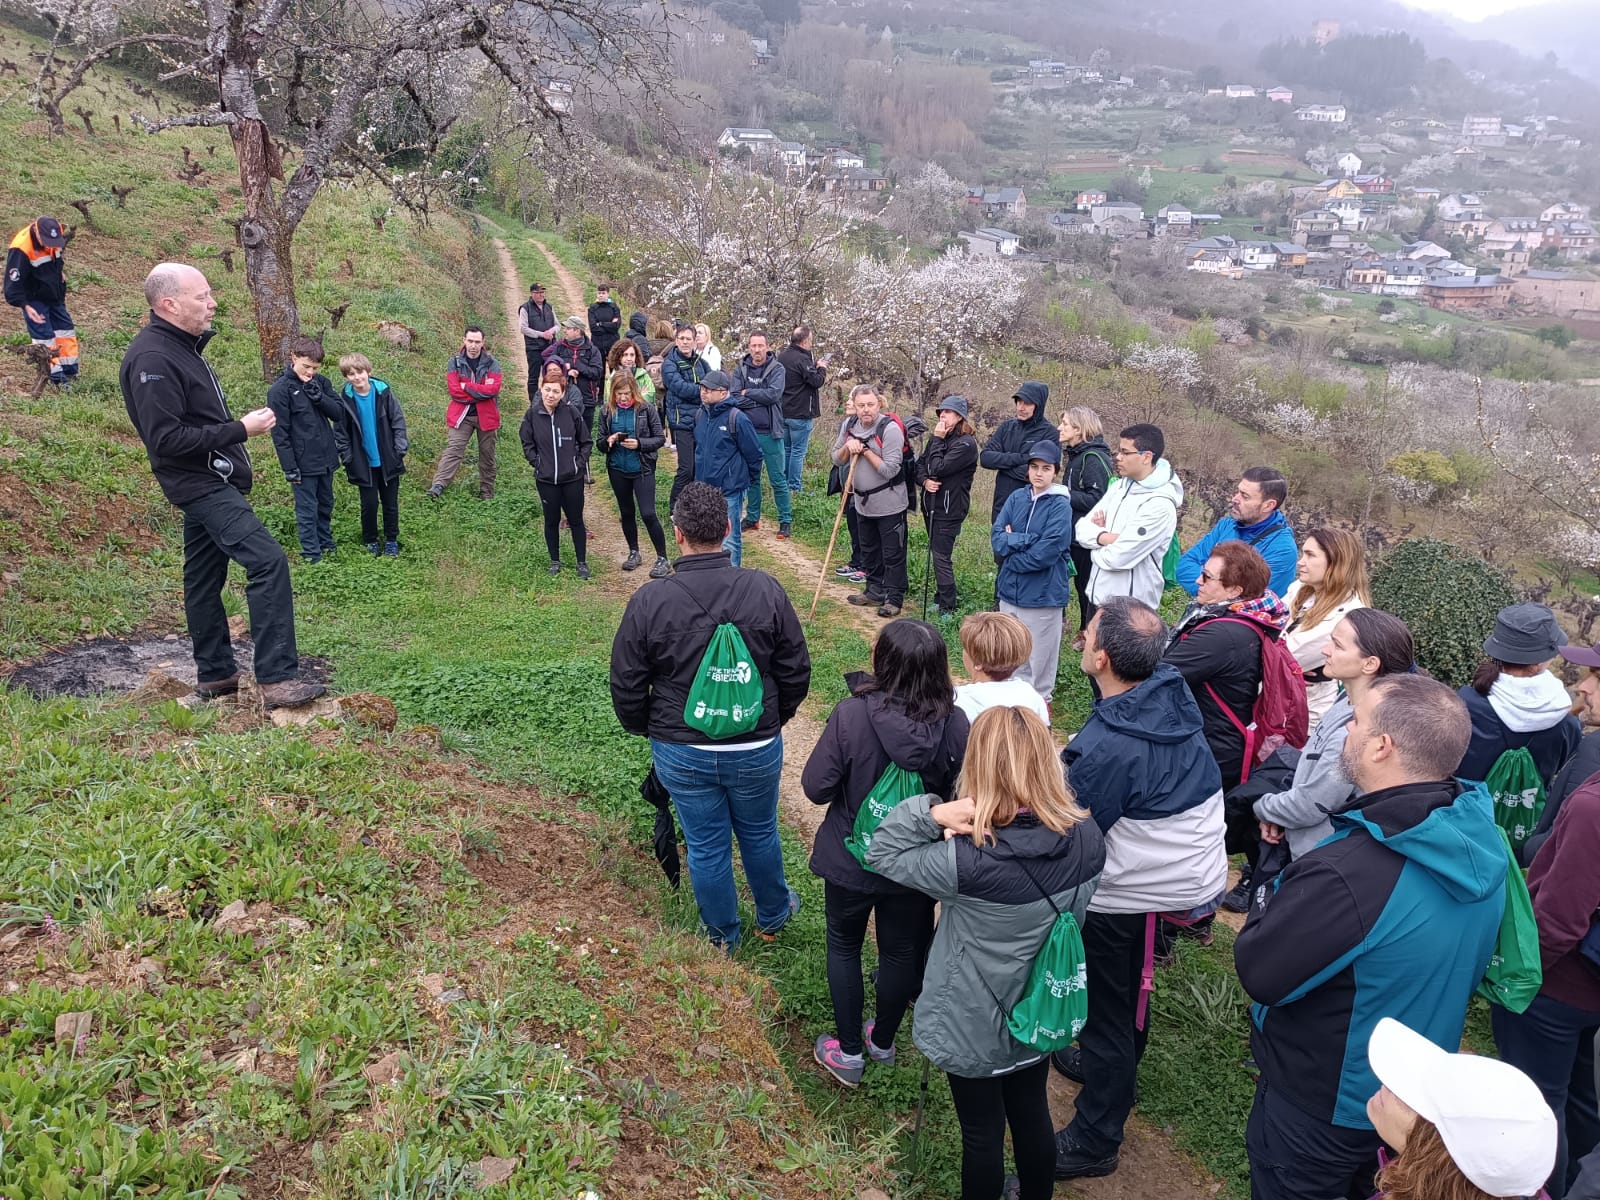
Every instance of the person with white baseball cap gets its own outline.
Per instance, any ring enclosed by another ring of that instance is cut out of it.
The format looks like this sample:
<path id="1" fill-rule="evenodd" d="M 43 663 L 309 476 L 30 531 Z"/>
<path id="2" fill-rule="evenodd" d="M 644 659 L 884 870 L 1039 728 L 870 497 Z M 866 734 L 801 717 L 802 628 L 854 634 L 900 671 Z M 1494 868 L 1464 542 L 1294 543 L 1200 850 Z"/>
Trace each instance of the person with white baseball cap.
<path id="1" fill-rule="evenodd" d="M 1397 1156 L 1382 1163 L 1377 1180 L 1381 1200 L 1494 1200 L 1539 1196 L 1556 1160 L 1557 1122 L 1535 1083 L 1515 1067 L 1492 1058 L 1446 1051 L 1398 1021 L 1386 1017 L 1376 1024 L 1368 1044 L 1369 1064 L 1383 1087 L 1367 1102 L 1367 1113 L 1378 1133 Z"/>

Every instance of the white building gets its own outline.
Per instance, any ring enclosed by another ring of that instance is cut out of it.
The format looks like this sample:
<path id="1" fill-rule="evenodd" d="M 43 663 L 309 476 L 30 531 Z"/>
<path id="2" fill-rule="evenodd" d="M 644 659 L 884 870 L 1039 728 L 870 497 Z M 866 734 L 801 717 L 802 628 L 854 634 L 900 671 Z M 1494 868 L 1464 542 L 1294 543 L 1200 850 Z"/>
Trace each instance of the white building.
<path id="1" fill-rule="evenodd" d="M 1225 97 L 1230 99 L 1253 98 L 1257 95 L 1255 87 L 1251 85 L 1241 84 L 1227 84 L 1224 90 Z"/>
<path id="2" fill-rule="evenodd" d="M 1308 105 L 1295 109 L 1295 115 L 1297 119 L 1304 122 L 1325 123 L 1345 123 L 1347 119 L 1347 108 L 1343 105 Z"/>
<path id="3" fill-rule="evenodd" d="M 1351 177 L 1360 174 L 1363 163 L 1362 159 L 1353 151 L 1348 151 L 1336 158 L 1336 165 L 1342 176 Z"/>
<path id="4" fill-rule="evenodd" d="M 973 231 L 961 231 L 958 235 L 965 244 L 968 255 L 988 255 L 1011 256 L 1016 253 L 1020 245 L 1020 239 L 1016 234 L 993 227 L 981 227 Z"/>

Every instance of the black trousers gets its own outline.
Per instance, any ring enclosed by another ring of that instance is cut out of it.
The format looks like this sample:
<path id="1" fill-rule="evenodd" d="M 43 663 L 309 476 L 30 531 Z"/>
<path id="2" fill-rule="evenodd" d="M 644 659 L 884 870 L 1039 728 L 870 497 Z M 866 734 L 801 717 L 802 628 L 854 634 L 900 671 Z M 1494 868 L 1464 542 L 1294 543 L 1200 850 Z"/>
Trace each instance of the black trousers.
<path id="1" fill-rule="evenodd" d="M 1074 541 L 1070 551 L 1070 557 L 1075 569 L 1074 586 L 1079 599 L 1080 616 L 1079 633 L 1086 629 L 1094 614 L 1095 606 L 1088 600 L 1088 588 L 1092 565 L 1090 549 L 1079 545 Z"/>
<path id="2" fill-rule="evenodd" d="M 860 527 L 860 518 L 856 512 L 853 504 L 845 503 L 845 518 L 850 544 L 851 552 L 848 564 L 853 570 L 863 570 L 864 562 L 861 548 Z"/>
<path id="3" fill-rule="evenodd" d="M 961 1200 L 999 1200 L 1004 1183 L 1005 1130 L 1009 1123 L 1022 1200 L 1048 1200 L 1054 1193 L 1056 1152 L 1047 1094 L 1049 1062 L 1045 1059 L 1036 1064 L 999 1077 L 971 1078 L 947 1075 L 962 1134 Z"/>
<path id="4" fill-rule="evenodd" d="M 1087 1022 L 1078 1039 L 1085 1083 L 1076 1100 L 1076 1112 L 1068 1127 L 1071 1136 L 1090 1154 L 1102 1158 L 1120 1150 L 1125 1125 L 1134 1103 L 1138 1066 L 1148 1038 L 1148 1012 L 1144 1030 L 1136 1029 L 1137 1009 L 1144 958 L 1147 917 L 1143 914 L 1108 914 L 1089 911 L 1082 929 L 1087 968 L 1091 981 Z"/>
<path id="5" fill-rule="evenodd" d="M 381 503 L 383 517 L 383 542 L 398 541 L 399 521 L 398 512 L 399 474 L 385 480 L 380 479 L 371 486 L 358 486 L 360 507 L 361 535 L 363 543 L 374 543 L 379 541 L 377 515 Z"/>
<path id="6" fill-rule="evenodd" d="M 536 481 L 536 487 L 543 511 L 543 526 L 546 545 L 551 562 L 560 562 L 560 519 L 564 515 L 568 520 L 577 562 L 586 562 L 586 531 L 583 518 L 584 496 L 584 480 L 579 477 L 561 484 Z"/>
<path id="7" fill-rule="evenodd" d="M 935 578 L 935 599 L 940 610 L 955 610 L 959 603 L 953 566 L 953 550 L 962 525 L 962 519 L 935 517 L 929 519 L 930 554 Z"/>
<path id="8" fill-rule="evenodd" d="M 1246 1129 L 1246 1146 L 1250 1163 L 1252 1200 L 1362 1200 L 1370 1196 L 1381 1140 L 1375 1131 L 1335 1127 L 1304 1112 L 1260 1079 Z"/>
<path id="9" fill-rule="evenodd" d="M 919 893 L 876 895 L 859 892 L 825 881 L 826 967 L 841 1052 L 861 1054 L 864 993 L 861 953 L 869 919 L 876 911 L 876 937 L 879 959 L 876 994 L 874 1041 L 879 1049 L 891 1048 L 906 1012 L 920 991 L 925 961 L 934 926 L 934 901 Z"/>
<path id="10" fill-rule="evenodd" d="M 247 575 L 246 598 L 255 656 L 257 682 L 268 685 L 297 677 L 299 672 L 289 565 L 284 550 L 259 521 L 245 496 L 232 487 L 225 486 L 184 506 L 184 607 L 200 683 L 228 679 L 237 669 L 221 595 L 230 560 L 240 563 Z"/>
<path id="11" fill-rule="evenodd" d="M 873 517 L 858 513 L 864 571 L 867 575 L 866 594 L 897 606 L 903 605 L 907 582 L 907 526 L 906 513 L 902 511 L 891 516 Z"/>
<path id="12" fill-rule="evenodd" d="M 622 529 L 630 551 L 638 552 L 637 523 L 642 521 L 658 557 L 666 557 L 664 532 L 656 513 L 656 479 L 653 471 L 642 472 L 638 475 L 628 476 L 608 468 L 608 478 L 617 500 Z"/>
<path id="13" fill-rule="evenodd" d="M 677 466 L 669 496 L 669 514 L 684 487 L 695 480 L 695 446 L 693 429 L 673 428 L 671 432 L 673 442 L 677 449 Z"/>

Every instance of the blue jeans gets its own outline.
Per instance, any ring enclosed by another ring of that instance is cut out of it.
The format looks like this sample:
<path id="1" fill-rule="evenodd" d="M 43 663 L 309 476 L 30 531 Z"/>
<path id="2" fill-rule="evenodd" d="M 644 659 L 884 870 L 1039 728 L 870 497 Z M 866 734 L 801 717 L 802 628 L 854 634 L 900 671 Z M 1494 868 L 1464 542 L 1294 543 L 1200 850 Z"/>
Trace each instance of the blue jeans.
<path id="1" fill-rule="evenodd" d="M 712 941 L 732 948 L 739 940 L 741 927 L 732 864 L 731 834 L 737 836 L 745 874 L 755 903 L 757 928 L 772 933 L 788 921 L 792 894 L 785 879 L 777 819 L 778 793 L 783 761 L 782 735 L 754 750 L 713 751 L 651 739 L 655 771 L 670 795 L 684 832 L 691 883 L 702 920 Z"/>
<path id="2" fill-rule="evenodd" d="M 1521 1015 L 1491 1005 L 1491 1023 L 1500 1058 L 1526 1073 L 1539 1088 L 1558 1122 L 1558 1152 L 1547 1190 L 1551 1200 L 1562 1200 L 1569 1186 L 1569 1168 L 1595 1149 L 1600 1136 L 1594 1068 L 1594 1038 L 1600 1026 L 1600 1013 L 1579 1009 L 1540 993 Z"/>
<path id="3" fill-rule="evenodd" d="M 331 530 L 331 516 L 334 502 L 333 479 L 331 471 L 319 474 L 303 476 L 300 483 L 291 485 L 295 515 L 297 534 L 303 557 L 310 559 L 319 558 L 321 554 L 336 548 Z"/>
<path id="4" fill-rule="evenodd" d="M 728 507 L 729 523 L 729 530 L 722 544 L 722 548 L 730 553 L 733 567 L 742 566 L 742 537 L 741 526 L 745 496 L 745 492 L 723 493 Z"/>
<path id="5" fill-rule="evenodd" d="M 765 465 L 767 475 L 771 483 L 780 524 L 788 524 L 793 519 L 786 470 L 785 440 L 781 437 L 758 433 L 757 438 Z M 758 521 L 761 515 L 762 499 L 761 481 L 759 477 L 747 492 L 748 510 L 748 521 Z"/>
<path id="6" fill-rule="evenodd" d="M 813 419 L 785 419 L 785 435 L 787 446 L 786 477 L 791 496 L 802 494 L 803 489 L 803 467 L 813 427 Z"/>

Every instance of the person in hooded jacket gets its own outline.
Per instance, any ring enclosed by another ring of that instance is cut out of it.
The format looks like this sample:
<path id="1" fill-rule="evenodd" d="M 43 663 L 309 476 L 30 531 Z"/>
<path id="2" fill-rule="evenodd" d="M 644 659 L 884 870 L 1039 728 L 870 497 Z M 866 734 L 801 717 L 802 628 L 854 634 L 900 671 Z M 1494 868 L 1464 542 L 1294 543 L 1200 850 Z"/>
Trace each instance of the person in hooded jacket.
<path id="1" fill-rule="evenodd" d="M 1028 452 L 1028 487 L 1011 493 L 990 530 L 992 547 L 1000 566 L 996 587 L 1000 611 L 1017 617 L 1029 630 L 1034 647 L 1026 670 L 1027 680 L 1047 704 L 1051 701 L 1059 663 L 1064 607 L 1070 599 L 1072 568 L 1070 553 L 1073 531 L 1070 497 L 1066 488 L 1055 482 L 1062 455 L 1057 441 L 1041 439 Z"/>
<path id="2" fill-rule="evenodd" d="M 648 335 L 648 315 L 640 310 L 630 313 L 628 331 L 625 336 L 638 348 L 640 363 L 647 362 L 656 352 Z"/>
<path id="3" fill-rule="evenodd" d="M 331 528 L 331 517 L 334 503 L 333 474 L 349 450 L 344 439 L 342 410 L 336 400 L 332 384 L 321 371 L 325 353 L 319 341 L 303 336 L 290 339 L 289 363 L 268 389 L 267 403 L 278 419 L 270 433 L 286 480 L 292 485 L 296 525 L 303 561 L 314 564 L 336 549 Z"/>
<path id="4" fill-rule="evenodd" d="M 996 471 L 991 509 L 991 522 L 998 518 L 1005 501 L 1013 492 L 1027 487 L 1029 456 L 1032 447 L 1041 440 L 1057 440 L 1060 436 L 1045 416 L 1049 392 L 1047 385 L 1036 381 L 1026 381 L 1014 393 L 1016 416 L 1001 423 L 985 443 L 981 451 L 980 466 Z"/>
<path id="5" fill-rule="evenodd" d="M 665 354 L 661 368 L 665 399 L 666 424 L 677 452 L 677 468 L 669 496 L 669 511 L 685 486 L 696 479 L 696 458 L 695 427 L 701 406 L 701 380 L 713 369 L 696 350 L 694 328 L 686 324 L 677 330 L 673 347 Z"/>
<path id="6" fill-rule="evenodd" d="M 891 763 L 919 775 L 923 790 L 944 801 L 952 798 L 969 736 L 967 716 L 956 707 L 945 642 L 933 626 L 901 618 L 885 625 L 872 649 L 872 673 L 847 676 L 852 695 L 836 705 L 804 768 L 801 785 L 809 801 L 828 807 L 814 844 L 810 870 L 824 880 L 827 929 L 827 973 L 835 1014 L 834 1032 L 817 1038 L 814 1058 L 839 1082 L 852 1088 L 861 1082 L 868 1057 L 874 1063 L 893 1065 L 898 1027 L 921 987 L 923 962 L 933 931 L 933 899 L 867 870 L 846 845 L 864 801 Z M 870 918 L 874 918 L 878 957 L 875 1018 L 863 1027 L 862 948 Z"/>
<path id="7" fill-rule="evenodd" d="M 1104 495 L 1112 480 L 1111 453 L 1105 443 L 1101 418 L 1095 410 L 1085 407 L 1071 407 L 1066 410 L 1058 426 L 1058 432 L 1066 457 L 1063 481 L 1071 496 L 1074 523 L 1086 517 Z M 1075 538 L 1071 554 L 1080 609 L 1079 631 L 1073 643 L 1074 650 L 1082 651 L 1087 626 L 1095 610 L 1087 595 L 1092 565 L 1090 549 L 1078 544 Z"/>
<path id="8" fill-rule="evenodd" d="M 758 485 L 762 461 L 759 443 L 750 419 L 744 415 L 731 391 L 732 380 L 724 371 L 710 371 L 701 379 L 700 388 L 702 402 L 694 428 L 692 442 L 695 453 L 695 482 L 709 483 L 721 492 L 728 504 L 730 527 L 723 543 L 735 568 L 742 564 L 742 540 L 741 521 L 746 494 L 750 487 Z"/>
<path id="9" fill-rule="evenodd" d="M 622 527 L 629 552 L 620 569 L 631 572 L 641 565 L 636 524 L 642 521 L 657 556 L 650 573 L 650 578 L 663 578 L 671 572 L 666 556 L 664 532 L 656 514 L 656 457 L 665 440 L 657 414 L 641 394 L 634 376 L 625 368 L 607 382 L 607 398 L 601 409 L 598 441 L 606 460 L 607 474 L 617 501 Z M 618 344 L 632 350 L 631 344 L 623 341 Z"/>
<path id="10" fill-rule="evenodd" d="M 530 406 L 518 430 L 526 458 L 533 469 L 542 509 L 545 540 L 550 559 L 549 575 L 561 574 L 559 535 L 562 515 L 570 524 L 579 579 L 589 579 L 591 574 L 586 561 L 587 538 L 583 518 L 584 484 L 593 440 L 580 408 L 568 402 L 566 389 L 558 382 L 547 380 L 541 384 L 539 402 Z"/>
<path id="11" fill-rule="evenodd" d="M 935 598 L 940 616 L 954 616 L 960 608 L 953 565 L 953 551 L 959 532 L 970 510 L 970 495 L 979 452 L 974 429 L 969 420 L 966 398 L 952 394 L 939 402 L 936 422 L 916 463 L 917 482 L 924 492 L 922 509 L 929 537 L 929 551 L 936 581 Z"/>
<path id="12" fill-rule="evenodd" d="M 1138 1065 L 1148 1037 L 1148 1015 L 1141 1001 L 1141 984 L 1151 973 L 1155 924 L 1161 912 L 1190 910 L 1215 900 L 1225 889 L 1227 875 L 1220 777 L 1204 737 L 1199 711 L 1181 677 L 1161 660 L 1168 633 L 1158 614 L 1140 601 L 1126 596 L 1109 598 L 1091 620 L 1080 666 L 1095 682 L 1101 696 L 1083 727 L 1060 755 L 1067 780 L 1105 838 L 1105 867 L 1082 929 L 1090 982 L 1088 1019 L 1076 1046 L 1053 1055 L 1058 1070 L 1082 1083 L 1073 1120 L 1056 1135 L 1057 1179 L 1105 1176 L 1117 1169 L 1126 1120 L 1133 1106 Z"/>
<path id="13" fill-rule="evenodd" d="M 1581 725 L 1571 713 L 1572 701 L 1561 681 L 1545 667 L 1569 641 L 1549 607 L 1531 602 L 1507 607 L 1497 614 L 1494 629 L 1482 648 L 1487 660 L 1478 668 L 1471 683 L 1458 691 L 1472 718 L 1472 738 L 1455 773 L 1458 779 L 1484 781 L 1502 753 L 1526 747 L 1547 794 L 1559 769 L 1576 750 L 1581 739 Z"/>
<path id="14" fill-rule="evenodd" d="M 1087 596 L 1094 606 L 1114 595 L 1130 595 L 1157 609 L 1165 589 L 1163 559 L 1178 524 L 1178 511 L 1183 501 L 1183 485 L 1164 456 L 1164 435 L 1156 425 L 1138 424 L 1122 429 L 1113 458 L 1119 477 L 1075 528 L 1076 543 L 1090 552 L 1091 570 Z"/>
<path id="15" fill-rule="evenodd" d="M 338 366 L 346 382 L 338 397 L 344 413 L 345 440 L 348 448 L 345 464 L 347 478 L 359 491 L 362 540 L 369 553 L 391 557 L 399 555 L 399 478 L 405 472 L 404 456 L 409 449 L 408 431 L 399 402 L 386 382 L 371 376 L 372 362 L 361 353 L 341 355 Z M 382 543 L 379 539 L 378 511 L 381 503 L 383 516 Z"/>
<path id="16" fill-rule="evenodd" d="M 1288 494 L 1287 480 L 1281 472 L 1269 467 L 1253 467 L 1243 473 L 1230 500 L 1229 515 L 1215 524 L 1198 543 L 1182 554 L 1175 571 L 1176 581 L 1192 596 L 1197 594 L 1200 573 L 1213 547 L 1221 541 L 1240 540 L 1256 549 L 1268 563 L 1272 573 L 1270 587 L 1281 597 L 1296 579 L 1299 554 L 1293 533 L 1282 510 Z"/>
<path id="17" fill-rule="evenodd" d="M 1519 860 L 1524 867 L 1530 865 L 1539 848 L 1548 837 L 1564 801 L 1593 775 L 1600 771 L 1600 648 L 1568 645 L 1558 652 L 1564 660 L 1585 669 L 1575 690 L 1576 704 L 1582 707 L 1576 714 L 1585 731 L 1576 750 L 1560 769 L 1547 791 L 1545 808 L 1537 823 L 1535 831 L 1519 849 Z"/>
<path id="18" fill-rule="evenodd" d="M 1365 1050 L 1378 1018 L 1392 1016 L 1447 1051 L 1459 1048 L 1468 1003 L 1493 954 L 1505 905 L 1507 859 L 1485 788 L 1450 778 L 1471 737 L 1471 720 L 1462 701 L 1446 685 L 1420 675 L 1396 674 L 1374 681 L 1356 701 L 1341 758 L 1358 795 L 1331 815 L 1333 834 L 1256 892 L 1246 924 L 1234 943 L 1234 965 L 1252 1004 L 1251 1048 L 1260 1073 L 1246 1135 L 1252 1194 L 1258 1200 L 1339 1200 L 1368 1193 L 1379 1140 L 1366 1105 L 1379 1086 Z"/>
<path id="19" fill-rule="evenodd" d="M 1013 1037 L 1007 1023 L 1060 912 L 1070 912 L 1081 925 L 1107 855 L 1102 835 L 1058 771 L 1049 728 L 1035 713 L 1017 707 L 996 707 L 983 712 L 972 727 L 954 803 L 932 794 L 908 797 L 892 809 L 877 830 L 868 852 L 868 866 L 888 880 L 922 893 L 941 904 L 940 916 L 925 971 L 913 1035 L 916 1047 L 946 1074 L 962 1138 L 961 1200 L 994 1200 L 1002 1194 L 1024 1200 L 1049 1200 L 1057 1158 L 1047 1094 L 1049 1069 L 1046 1055 Z M 1004 1179 L 1005 1133 L 1009 1125 L 1018 1177 Z"/>
<path id="20" fill-rule="evenodd" d="M 620 307 L 610 298 L 609 284 L 601 283 L 596 288 L 597 297 L 596 302 L 588 306 L 587 316 L 590 339 L 604 360 L 618 340 L 622 319 Z"/>
<path id="21" fill-rule="evenodd" d="M 1240 730 L 1251 725 L 1263 677 L 1262 644 L 1255 628 L 1262 628 L 1276 641 L 1289 622 L 1288 609 L 1268 586 L 1272 572 L 1259 552 L 1236 539 L 1216 544 L 1200 575 L 1200 593 L 1175 627 L 1165 660 L 1183 675 L 1202 713 L 1207 739 L 1217 760 L 1225 791 L 1238 786 L 1245 773 L 1245 736 Z"/>

